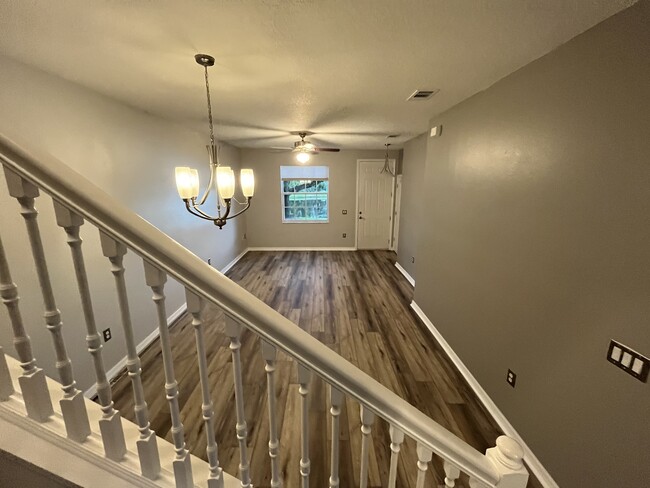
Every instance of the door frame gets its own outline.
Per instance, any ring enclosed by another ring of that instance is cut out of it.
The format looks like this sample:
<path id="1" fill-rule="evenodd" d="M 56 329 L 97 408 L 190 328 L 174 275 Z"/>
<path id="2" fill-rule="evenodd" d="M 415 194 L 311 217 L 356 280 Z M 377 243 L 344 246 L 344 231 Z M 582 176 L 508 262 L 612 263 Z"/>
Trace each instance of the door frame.
<path id="1" fill-rule="evenodd" d="M 386 159 L 368 158 L 364 158 L 362 159 L 357 159 L 356 176 L 355 212 L 355 250 L 359 249 L 358 245 L 359 197 L 359 188 L 360 180 L 359 176 L 360 172 L 360 162 L 384 162 Z M 392 249 L 392 241 L 394 222 L 394 214 L 393 216 L 395 201 L 395 191 L 396 177 L 392 175 L 391 198 L 390 212 L 391 220 L 389 231 L 388 240 L 389 244 L 388 249 Z M 390 167 L 395 171 L 396 165 L 396 159 L 390 158 L 389 163 Z"/>
<path id="2" fill-rule="evenodd" d="M 401 210 L 402 177 L 402 174 L 396 174 L 394 187 L 393 210 L 393 221 L 392 230 L 391 250 L 397 253 L 399 240 L 399 225 Z"/>

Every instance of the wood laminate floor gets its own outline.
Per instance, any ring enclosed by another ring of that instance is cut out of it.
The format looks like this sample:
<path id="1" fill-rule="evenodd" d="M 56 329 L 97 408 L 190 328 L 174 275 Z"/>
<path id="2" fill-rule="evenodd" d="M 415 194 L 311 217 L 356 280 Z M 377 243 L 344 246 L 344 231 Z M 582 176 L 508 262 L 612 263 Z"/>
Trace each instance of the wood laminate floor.
<path id="1" fill-rule="evenodd" d="M 395 254 L 387 251 L 358 251 L 354 252 L 249 252 L 228 273 L 229 277 L 364 371 L 480 451 L 494 445 L 500 430 L 410 307 L 413 289 L 394 266 Z M 204 311 L 209 373 L 216 418 L 215 426 L 221 464 L 226 472 L 237 476 L 239 454 L 235 432 L 235 414 L 231 356 L 225 335 L 222 311 L 211 305 Z M 270 487 L 266 378 L 258 338 L 251 332 L 243 331 L 241 352 L 248 427 L 248 443 L 253 483 L 258 488 Z M 206 459 L 194 331 L 189 317 L 184 316 L 171 328 L 170 333 L 187 446 L 193 454 Z M 281 449 L 280 460 L 285 488 L 299 487 L 300 430 L 300 399 L 295 361 L 279 353 L 276 374 L 278 417 Z M 311 487 L 328 487 L 330 447 L 330 432 L 326 388 L 322 380 L 314 376 L 311 383 L 310 431 Z M 171 441 L 169 409 L 164 394 L 164 380 L 159 340 L 141 354 L 145 394 L 151 416 L 151 425 L 158 435 Z M 341 488 L 358 486 L 361 444 L 359 404 L 346 398 L 341 414 L 340 451 Z M 368 487 L 386 487 L 390 453 L 389 429 L 387 423 L 377 418 L 373 427 Z M 417 473 L 415 443 L 407 438 L 400 454 L 397 487 L 414 487 Z M 126 419 L 134 420 L 131 385 L 127 375 L 123 374 L 113 384 L 114 403 Z M 444 484 L 441 461 L 434 456 L 427 477 L 426 487 Z M 469 486 L 464 476 L 456 486 Z M 532 478 L 528 487 L 542 486 Z"/>

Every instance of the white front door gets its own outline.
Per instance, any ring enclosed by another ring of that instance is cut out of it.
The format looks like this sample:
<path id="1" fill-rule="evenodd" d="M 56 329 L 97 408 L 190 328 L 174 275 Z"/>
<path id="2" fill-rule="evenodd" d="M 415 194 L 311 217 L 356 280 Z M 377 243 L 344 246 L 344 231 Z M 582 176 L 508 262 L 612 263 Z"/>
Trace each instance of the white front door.
<path id="1" fill-rule="evenodd" d="M 358 213 L 357 217 L 358 221 L 357 244 L 358 249 L 390 249 L 392 222 L 392 193 L 394 182 L 393 176 L 389 172 L 380 173 L 385 163 L 381 160 L 359 160 L 358 165 Z"/>

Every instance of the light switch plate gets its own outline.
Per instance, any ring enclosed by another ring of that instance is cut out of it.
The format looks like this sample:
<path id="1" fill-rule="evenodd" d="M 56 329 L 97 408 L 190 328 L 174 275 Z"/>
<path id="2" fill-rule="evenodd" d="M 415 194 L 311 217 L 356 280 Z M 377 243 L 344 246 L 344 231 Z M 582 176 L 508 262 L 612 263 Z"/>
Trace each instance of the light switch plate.
<path id="1" fill-rule="evenodd" d="M 648 376 L 650 369 L 650 359 L 628 347 L 611 339 L 607 354 L 607 360 L 632 376 L 645 383 L 647 382 Z"/>

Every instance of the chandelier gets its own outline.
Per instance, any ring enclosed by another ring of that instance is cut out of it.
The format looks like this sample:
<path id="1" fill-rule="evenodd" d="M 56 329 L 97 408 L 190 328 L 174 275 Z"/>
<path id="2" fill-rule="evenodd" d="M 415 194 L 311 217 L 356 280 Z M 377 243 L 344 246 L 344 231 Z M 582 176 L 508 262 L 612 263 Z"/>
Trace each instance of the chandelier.
<path id="1" fill-rule="evenodd" d="M 389 151 L 389 146 L 392 144 L 386 143 L 384 144 L 385 148 L 385 155 L 383 168 L 380 171 L 380 173 L 384 173 L 386 172 L 390 174 L 390 175 L 394 177 L 395 173 L 393 169 L 392 170 L 390 166 Z"/>
<path id="2" fill-rule="evenodd" d="M 240 202 L 234 198 L 235 188 L 235 173 L 229 166 L 221 166 L 219 158 L 219 145 L 215 142 L 208 76 L 208 67 L 214 65 L 215 60 L 212 56 L 205 54 L 195 54 L 195 61 L 204 68 L 210 136 L 210 143 L 207 147 L 209 158 L 210 176 L 208 184 L 201 198 L 197 201 L 199 193 L 199 178 L 197 170 L 189 167 L 175 167 L 176 186 L 180 197 L 185 203 L 186 209 L 192 214 L 202 219 L 212 221 L 220 230 L 230 220 L 245 212 L 250 206 L 254 191 L 254 174 L 252 169 L 241 169 L 240 174 L 241 192 L 247 201 Z M 216 196 L 217 215 L 213 216 L 200 209 L 214 188 Z M 244 206 L 238 211 L 231 215 L 232 201 Z"/>

